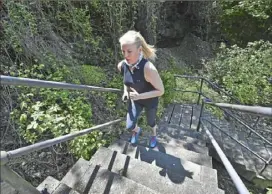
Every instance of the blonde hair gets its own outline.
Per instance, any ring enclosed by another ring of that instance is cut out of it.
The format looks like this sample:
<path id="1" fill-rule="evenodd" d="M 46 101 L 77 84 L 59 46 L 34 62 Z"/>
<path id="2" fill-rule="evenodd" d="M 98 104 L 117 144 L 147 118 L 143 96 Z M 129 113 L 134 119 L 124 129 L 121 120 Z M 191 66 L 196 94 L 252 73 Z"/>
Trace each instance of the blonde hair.
<path id="1" fill-rule="evenodd" d="M 144 58 L 153 60 L 154 61 L 156 57 L 156 50 L 153 45 L 151 45 L 147 44 L 145 40 L 141 34 L 140 33 L 133 30 L 131 30 L 127 32 L 121 37 L 120 37 L 119 41 L 121 45 L 128 44 L 136 44 L 136 45 L 138 49 L 141 45 L 142 46 L 142 50 L 144 57 Z"/>

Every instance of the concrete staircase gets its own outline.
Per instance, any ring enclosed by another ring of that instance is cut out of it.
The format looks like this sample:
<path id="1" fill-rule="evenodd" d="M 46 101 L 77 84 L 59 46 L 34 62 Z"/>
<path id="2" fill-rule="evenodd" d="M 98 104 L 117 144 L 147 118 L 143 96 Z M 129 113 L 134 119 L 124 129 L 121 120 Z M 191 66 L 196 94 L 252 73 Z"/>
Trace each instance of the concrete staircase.
<path id="1" fill-rule="evenodd" d="M 60 181 L 49 176 L 36 188 L 45 194 L 67 194 L 108 193 L 168 193 L 173 193 L 196 194 L 200 193 L 211 194 L 222 194 L 225 192 L 218 188 L 217 171 L 212 168 L 212 159 L 209 154 L 216 158 L 217 156 L 207 140 L 203 131 L 199 132 L 195 131 L 198 121 L 200 107 L 196 105 L 180 105 L 176 104 L 168 107 L 159 125 L 158 134 L 158 144 L 154 149 L 148 148 L 150 133 L 144 129 L 136 146 L 129 143 L 130 135 L 128 132 L 121 135 L 119 139 L 113 143 L 108 147 L 100 147 L 90 161 L 80 158 L 64 177 Z M 215 129 L 212 125 L 205 123 L 216 139 L 225 153 L 239 172 L 248 173 L 245 175 L 260 176 L 257 170 L 261 167 L 252 156 L 219 130 Z M 242 139 L 241 132 L 237 134 L 227 121 L 219 119 L 206 110 L 203 116 L 209 119 L 224 130 L 244 143 L 250 145 L 247 139 Z M 10 194 L 19 193 L 7 185 L 1 183 L 1 193 Z M 261 176 L 270 178 L 272 172 L 270 164 Z M 263 152 L 262 147 L 256 147 L 260 149 L 258 153 L 265 157 L 267 153 L 271 153 L 269 147 L 265 147 L 267 152 Z M 192 121 L 190 115 L 193 114 Z"/>
<path id="2" fill-rule="evenodd" d="M 136 146 L 129 143 L 130 133 L 123 133 L 118 140 L 113 143 L 108 147 L 100 147 L 90 161 L 80 158 L 64 177 L 60 181 L 49 176 L 36 188 L 41 192 L 49 194 L 74 194 L 78 193 L 82 194 L 93 193 L 152 193 L 157 194 L 162 193 L 193 194 L 222 194 L 225 192 L 218 188 L 217 171 L 212 168 L 212 160 L 202 134 L 195 131 L 182 128 L 162 121 L 158 131 L 158 144 L 155 149 L 148 148 L 150 133 L 144 129 Z"/>
<path id="3" fill-rule="evenodd" d="M 225 192 L 218 188 L 217 175 L 217 171 L 212 168 L 212 161 L 210 156 L 208 156 L 208 150 L 205 146 L 205 142 L 201 140 L 188 136 L 184 136 L 182 140 L 171 138 L 165 138 L 159 135 L 158 138 L 159 142 L 156 148 L 152 149 L 148 147 L 149 136 L 149 132 L 144 132 L 140 137 L 136 146 L 129 143 L 130 133 L 122 133 L 121 137 L 107 148 L 103 147 L 99 148 L 89 162 L 81 158 L 75 164 L 61 181 L 56 180 L 51 177 L 49 177 L 37 187 L 41 191 L 46 188 L 48 193 L 59 194 L 68 193 L 138 193 L 189 193 L 222 194 Z"/>

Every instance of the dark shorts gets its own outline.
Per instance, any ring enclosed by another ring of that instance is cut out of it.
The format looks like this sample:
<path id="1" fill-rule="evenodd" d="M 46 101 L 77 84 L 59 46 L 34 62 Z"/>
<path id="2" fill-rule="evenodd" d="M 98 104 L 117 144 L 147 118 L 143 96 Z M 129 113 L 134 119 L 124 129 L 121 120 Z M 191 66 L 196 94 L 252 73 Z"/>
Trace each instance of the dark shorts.
<path id="1" fill-rule="evenodd" d="M 156 121 L 157 106 L 155 107 L 149 108 L 144 106 L 140 104 L 135 101 L 135 102 L 130 100 L 128 104 L 128 110 L 126 124 L 126 128 L 130 130 L 133 130 L 136 126 L 138 118 L 140 115 L 140 114 L 144 107 L 145 108 L 147 120 L 147 124 L 151 127 L 153 127 L 157 124 L 156 123 L 155 119 Z"/>

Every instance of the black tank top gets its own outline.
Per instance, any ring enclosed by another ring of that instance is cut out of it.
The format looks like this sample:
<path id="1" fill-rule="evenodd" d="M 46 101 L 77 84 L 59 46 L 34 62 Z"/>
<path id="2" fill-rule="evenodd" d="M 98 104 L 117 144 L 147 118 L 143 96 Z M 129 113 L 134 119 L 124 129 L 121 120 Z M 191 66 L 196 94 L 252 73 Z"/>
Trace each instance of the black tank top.
<path id="1" fill-rule="evenodd" d="M 133 72 L 131 72 L 129 67 L 124 61 L 122 64 L 121 68 L 121 72 L 123 75 L 123 81 L 126 86 L 134 88 L 138 93 L 142 93 L 151 91 L 155 90 L 155 89 L 151 83 L 146 81 L 146 80 L 144 76 L 144 68 L 145 66 L 148 61 L 147 60 L 143 58 L 137 66 L 138 67 L 135 67 Z M 146 107 L 147 108 L 154 108 L 158 106 L 158 97 L 153 97 L 155 98 L 143 99 L 142 99 L 135 101 L 134 102 Z"/>

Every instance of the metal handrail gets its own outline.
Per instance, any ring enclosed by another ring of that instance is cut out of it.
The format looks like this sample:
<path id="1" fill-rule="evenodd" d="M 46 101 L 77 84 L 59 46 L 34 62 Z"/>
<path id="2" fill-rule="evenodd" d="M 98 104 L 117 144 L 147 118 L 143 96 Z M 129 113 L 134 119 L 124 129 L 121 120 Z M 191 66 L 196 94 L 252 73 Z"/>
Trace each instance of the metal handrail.
<path id="1" fill-rule="evenodd" d="M 18 157 L 40 150 L 44 148 L 47 148 L 60 143 L 65 142 L 74 138 L 80 136 L 87 134 L 95 130 L 103 128 L 114 124 L 119 123 L 125 119 L 123 118 L 121 119 L 119 119 L 95 126 L 90 128 L 79 131 L 74 132 L 69 134 L 58 137 L 44 141 L 36 143 L 35 144 L 20 148 L 10 151 L 7 152 L 1 151 L 1 159 L 0 157 L 1 165 L 2 165 L 6 163 L 12 158 Z"/>
<path id="2" fill-rule="evenodd" d="M 241 105 L 225 103 L 218 103 L 210 102 L 206 102 L 204 103 L 219 107 L 224 108 L 235 110 L 238 110 L 242 112 L 247 112 L 255 114 L 258 114 L 264 116 L 272 116 L 272 108 L 268 107 L 254 106 Z"/>
<path id="3" fill-rule="evenodd" d="M 5 181 L 15 188 L 19 193 L 26 194 L 32 193 L 35 194 L 39 194 L 39 191 L 29 183 L 26 181 L 20 176 L 13 171 L 8 167 L 9 166 L 4 165 L 8 163 L 10 159 L 31 153 L 32 152 L 40 150 L 44 148 L 47 148 L 52 146 L 75 138 L 89 133 L 95 130 L 103 128 L 120 122 L 126 119 L 124 119 L 123 117 L 123 119 L 119 119 L 112 121 L 86 129 L 69 134 L 55 138 L 51 139 L 28 146 L 24 147 L 14 150 L 6 152 L 7 151 L 1 151 L 0 159 L 1 165 L 0 163 L 1 171 L 1 180 Z"/>
<path id="4" fill-rule="evenodd" d="M 0 75 L 1 83 L 1 84 L 5 85 L 22 86 L 38 87 L 49 88 L 61 89 L 78 90 L 87 90 L 105 92 L 118 92 L 118 93 L 122 92 L 122 90 L 114 88 L 107 88 L 92 86 L 85 85 L 73 84 L 61 82 L 50 81 L 40 80 L 36 79 L 22 78 L 7 76 Z"/>
<path id="5" fill-rule="evenodd" d="M 240 194 L 250 194 L 248 190 L 235 170 L 222 150 L 210 132 L 204 124 L 203 127 L 212 144 L 220 158 L 224 165 L 233 182 L 234 183 L 236 188 Z"/>
<path id="6" fill-rule="evenodd" d="M 238 104 L 219 103 L 209 102 L 205 102 L 205 104 L 209 104 L 215 106 L 223 108 L 227 108 L 240 111 L 253 113 L 256 114 L 268 116 L 272 116 L 272 108 L 268 107 L 263 107 L 257 106 L 253 107 L 251 106 L 241 105 L 240 101 L 227 93 L 223 90 L 205 78 L 200 76 L 179 75 L 174 75 L 174 77 L 184 78 L 195 79 L 201 79 L 201 84 L 200 91 L 193 91 L 185 90 L 175 89 L 175 91 L 187 92 L 194 93 L 198 93 L 199 95 L 197 104 L 199 104 L 200 98 L 202 96 L 208 99 L 207 96 L 202 93 L 202 87 L 203 81 L 204 81 L 216 88 L 225 94 L 229 97 L 235 100 Z M 266 138 L 259 134 L 251 127 L 247 125 L 239 119 L 234 116 L 230 113 L 225 110 L 224 110 L 226 113 L 236 120 L 245 127 L 250 130 L 250 134 L 252 133 L 256 134 L 256 135 L 267 143 L 271 145 L 271 141 L 270 143 Z M 200 118 L 197 129 L 199 130 L 200 126 Z M 202 110 L 203 108 L 203 103 L 201 109 Z M 201 114 L 200 112 L 200 117 L 201 117 L 202 112 Z M 257 123 L 253 124 L 256 125 Z M 259 121 L 259 120 L 260 119 L 256 120 Z"/>
<path id="7" fill-rule="evenodd" d="M 242 194 L 246 193 L 249 194 L 249 192 L 242 181 L 229 161 L 216 141 L 213 137 L 210 132 L 207 128 L 203 123 L 204 118 L 202 117 L 204 106 L 204 100 L 203 100 L 201 105 L 201 109 L 199 117 L 199 122 L 197 127 L 197 131 L 199 131 L 201 123 L 212 144 L 224 165 L 236 187 L 239 193 Z M 232 96 L 205 78 L 197 76 L 179 75 L 175 75 L 175 77 L 185 78 L 200 79 L 201 81 L 200 89 L 198 91 L 194 91 L 193 92 L 194 93 L 198 93 L 199 95 L 197 103 L 198 105 L 201 97 L 202 96 L 203 96 L 207 99 L 206 95 L 203 94 L 202 90 L 202 86 L 204 81 L 209 84 L 212 88 L 213 89 L 215 88 L 229 97 L 237 103 L 237 104 L 233 109 L 237 110 L 241 109 L 242 106 L 238 106 L 241 104 L 239 100 Z M 261 173 L 262 173 L 272 160 L 272 156 L 267 162 L 267 160 L 263 158 L 255 152 L 253 151 L 242 143 L 223 131 L 217 126 L 216 126 L 218 129 L 244 147 L 252 153 L 257 157 L 261 159 L 265 164 L 263 168 L 261 169 Z M 269 115 L 269 117 L 271 113 L 268 111 L 272 109 L 266 109 L 266 108 L 261 111 L 254 109 L 253 111 L 251 108 L 246 112 L 257 112 L 257 110 L 259 114 L 264 113 Z M 244 125 L 248 128 L 250 129 L 250 133 L 253 133 L 257 134 L 262 137 L 261 135 L 260 135 L 251 128 L 241 121 L 240 123 Z M 259 116 L 258 118 L 254 125 L 256 125 L 259 120 Z M 205 119 L 213 125 L 216 125 L 210 121 L 206 119 Z M 186 90 L 182 92 L 191 92 L 193 91 L 187 91 Z M 213 103 L 208 103 L 207 101 L 207 104 L 215 104 Z M 176 89 L 176 91 L 181 91 L 178 89 Z M 191 113 L 191 120 L 193 115 Z M 264 138 L 261 138 L 264 140 L 268 141 Z M 222 106 L 227 104 L 221 104 Z M 218 106 L 218 108 L 222 108 Z M 230 112 L 229 114 L 232 116 Z M 223 110 L 226 112 L 228 111 Z"/>
<path id="8" fill-rule="evenodd" d="M 28 146 L 24 147 L 14 150 L 6 152 L 7 151 L 1 151 L 0 159 L 1 175 L 1 180 L 5 181 L 15 188 L 19 192 L 23 194 L 27 194 L 31 193 L 35 194 L 39 194 L 40 192 L 28 182 L 12 170 L 6 165 L 10 159 L 31 153 L 32 152 L 40 150 L 44 148 L 47 148 L 60 143 L 65 142 L 74 138 L 80 136 L 87 134 L 95 130 L 110 126 L 114 124 L 119 123 L 126 118 L 122 118 L 99 125 L 90 128 L 75 132 L 52 139 L 51 139 Z M 113 88 L 105 88 L 92 86 L 73 84 L 60 82 L 48 81 L 34 79 L 24 78 L 20 78 L 0 75 L 1 85 L 24 86 L 36 87 L 51 88 L 63 89 L 76 90 L 87 90 L 105 92 L 122 92 L 122 90 Z"/>

